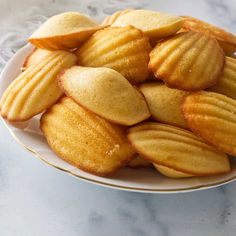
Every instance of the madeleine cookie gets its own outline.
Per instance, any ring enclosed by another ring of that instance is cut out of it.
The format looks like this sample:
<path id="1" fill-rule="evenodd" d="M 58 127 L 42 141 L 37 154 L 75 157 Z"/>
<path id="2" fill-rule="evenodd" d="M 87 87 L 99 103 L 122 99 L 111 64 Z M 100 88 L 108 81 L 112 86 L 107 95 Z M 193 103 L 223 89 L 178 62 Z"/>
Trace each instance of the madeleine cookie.
<path id="1" fill-rule="evenodd" d="M 41 62 L 34 66 L 32 66 L 27 69 L 22 73 L 12 82 L 4 93 L 0 101 L 0 105 L 1 115 L 5 118 L 10 121 L 24 121 L 29 119 L 35 115 L 40 113 L 49 107 L 53 104 L 60 98 L 63 93 L 61 89 L 58 87 L 56 79 L 57 75 L 61 72 L 61 70 L 72 66 L 76 64 L 77 57 L 73 54 L 68 52 L 62 51 L 56 51 L 43 58 Z"/>
<path id="2" fill-rule="evenodd" d="M 110 25 L 114 23 L 119 17 L 129 12 L 135 10 L 133 9 L 124 9 L 126 10 L 117 11 L 111 15 L 109 15 L 103 20 L 102 25 Z"/>
<path id="3" fill-rule="evenodd" d="M 23 70 L 21 71 L 25 71 L 28 67 L 35 65 L 34 66 L 38 64 L 47 56 L 52 53 L 54 52 L 51 51 L 38 48 L 35 48 L 26 58 L 23 64 L 21 69 Z"/>
<path id="4" fill-rule="evenodd" d="M 181 33 L 169 39 L 162 41 L 156 45 L 156 47 L 151 51 L 150 56 L 149 69 L 154 73 L 156 77 L 162 79 L 168 87 L 180 89 L 182 90 L 193 91 L 205 89 L 216 84 L 223 69 L 225 57 L 223 51 L 216 40 L 200 33 L 194 32 L 187 32 L 185 33 Z"/>
<path id="5" fill-rule="evenodd" d="M 236 99 L 236 59 L 228 57 L 226 57 L 225 65 L 223 71 L 223 72 L 219 78 L 219 79 L 216 85 L 212 87 L 211 87 L 207 90 L 223 94 L 234 99 Z"/>
<path id="6" fill-rule="evenodd" d="M 153 164 L 153 165 L 156 169 L 159 172 L 163 175 L 171 178 L 184 178 L 193 177 L 193 175 L 187 174 L 183 172 L 177 171 L 168 167 L 156 164 Z"/>
<path id="7" fill-rule="evenodd" d="M 226 155 L 207 144 L 202 140 L 189 131 L 168 125 L 147 122 L 129 129 L 128 137 L 133 146 L 140 155 L 152 163 L 165 166 L 177 171 L 183 172 L 190 175 L 203 176 L 209 176 L 230 172 L 230 166 L 229 161 Z"/>
<path id="8" fill-rule="evenodd" d="M 182 106 L 183 113 L 188 125 L 192 131 L 196 134 L 200 136 L 209 143 L 213 145 L 218 149 L 228 154 L 236 155 L 236 102 L 235 100 L 223 95 L 211 92 L 200 92 L 189 95 L 186 97 Z"/>
<path id="9" fill-rule="evenodd" d="M 195 18 L 188 16 L 183 16 L 184 22 L 183 27 L 185 30 L 189 30 L 203 33 L 216 39 L 217 39 L 220 44 L 226 53 L 227 54 L 231 54 L 232 52 L 236 52 L 236 36 L 231 33 L 226 31 L 223 29 L 210 24 Z"/>
<path id="10" fill-rule="evenodd" d="M 69 49 L 75 48 L 79 46 L 83 42 L 87 40 L 93 33 L 105 26 L 100 26 L 90 18 L 77 12 L 65 12 L 54 16 L 50 18 L 35 32 L 31 35 L 28 41 L 36 46 L 36 47 L 50 50 Z"/>
<path id="11" fill-rule="evenodd" d="M 128 163 L 128 167 L 135 168 L 148 167 L 152 165 L 151 162 L 148 161 L 141 157 L 141 156 L 138 155 L 136 156 Z"/>
<path id="12" fill-rule="evenodd" d="M 190 93 L 187 92 L 175 89 L 168 88 L 167 86 L 162 83 L 154 82 L 150 82 L 148 83 L 144 83 L 139 87 L 145 98 L 150 110 L 152 117 L 158 121 L 172 125 L 182 127 L 188 129 L 187 123 L 186 122 L 181 111 L 181 107 L 184 96 L 185 96 Z"/>
<path id="13" fill-rule="evenodd" d="M 134 154 L 134 151 L 126 139 L 123 128 L 114 124 L 112 124 L 87 110 L 73 101 L 72 99 L 65 97 L 49 109 L 42 117 L 40 122 L 41 128 L 46 138 L 49 145 L 57 155 L 67 162 L 83 170 L 97 175 L 104 176 L 113 173 L 114 171 L 128 163 Z"/>
<path id="14" fill-rule="evenodd" d="M 151 49 L 148 38 L 144 36 L 141 31 L 131 26 L 120 28 L 116 27 L 114 28 L 112 27 L 106 28 L 97 32 L 86 42 L 76 51 L 78 57 L 78 61 L 79 65 L 91 67 L 107 67 L 116 70 L 132 83 L 137 83 L 143 81 L 147 79 L 149 73 L 148 71 L 149 53 Z"/>
<path id="15" fill-rule="evenodd" d="M 137 89 L 130 84 L 121 74 L 110 68 L 95 68 L 75 66 L 64 71 L 59 78 L 59 84 L 64 92 L 75 101 L 100 116 L 115 123 L 125 125 L 132 125 L 140 122 L 150 117 L 150 113 L 148 107 L 144 98 Z"/>
<path id="16" fill-rule="evenodd" d="M 112 25 L 113 26 L 117 26 L 122 27 L 126 26 L 131 25 L 143 31 L 145 35 L 149 37 L 151 41 L 155 41 L 164 37 L 166 37 L 175 34 L 182 26 L 184 22 L 182 18 L 177 16 L 169 15 L 171 14 L 162 13 L 154 11 L 140 9 L 138 10 L 134 10 L 124 14 L 118 17 Z"/>

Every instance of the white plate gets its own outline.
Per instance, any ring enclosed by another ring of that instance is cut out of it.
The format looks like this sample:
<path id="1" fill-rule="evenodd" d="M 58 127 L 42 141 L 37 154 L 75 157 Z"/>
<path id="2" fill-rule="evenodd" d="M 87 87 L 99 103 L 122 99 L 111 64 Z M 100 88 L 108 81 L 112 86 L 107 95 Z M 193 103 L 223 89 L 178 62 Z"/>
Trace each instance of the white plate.
<path id="1" fill-rule="evenodd" d="M 174 179 L 166 178 L 158 173 L 155 169 L 149 168 L 145 169 L 145 168 L 136 169 L 124 168 L 111 177 L 107 178 L 95 176 L 78 169 L 62 160 L 54 154 L 47 144 L 45 139 L 39 129 L 39 117 L 35 117 L 28 122 L 19 125 L 22 128 L 17 128 L 11 124 L 7 123 L 2 119 L 12 135 L 16 140 L 20 144 L 33 154 L 48 164 L 81 179 L 98 185 L 102 185 L 110 188 L 114 188 L 124 190 L 140 192 L 159 193 L 171 193 L 192 191 L 210 188 L 228 183 L 236 179 L 236 161 L 232 162 L 233 169 L 231 173 L 213 177 L 208 177 L 181 179 Z M 32 46 L 28 45 L 19 50 L 7 64 L 2 72 L 0 80 L 0 96 L 3 92 L 14 78 L 20 73 L 20 69 L 24 59 L 32 50 Z"/>

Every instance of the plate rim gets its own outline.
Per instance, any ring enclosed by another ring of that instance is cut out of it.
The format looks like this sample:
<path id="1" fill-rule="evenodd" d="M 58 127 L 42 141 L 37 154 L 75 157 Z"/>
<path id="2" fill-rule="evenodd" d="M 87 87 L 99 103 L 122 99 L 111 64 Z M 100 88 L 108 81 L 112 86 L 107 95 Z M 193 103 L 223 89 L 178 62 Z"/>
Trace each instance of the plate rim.
<path id="1" fill-rule="evenodd" d="M 1 115 L 0 116 L 1 120 L 5 127 L 6 127 L 10 134 L 17 143 L 25 149 L 44 163 L 61 171 L 77 179 L 79 179 L 88 183 L 90 183 L 101 186 L 113 189 L 116 189 L 126 191 L 143 193 L 164 194 L 182 193 L 191 192 L 209 189 L 221 186 L 232 182 L 236 180 L 236 175 L 225 180 L 216 182 L 211 184 L 202 184 L 192 187 L 180 188 L 176 189 L 172 188 L 170 189 L 146 188 L 132 187 L 124 186 L 116 184 L 108 183 L 82 176 L 78 174 L 73 173 L 70 171 L 62 168 L 58 166 L 52 164 L 48 162 L 36 151 L 30 147 L 27 146 L 22 142 L 19 139 L 11 129 Z M 19 49 L 11 58 L 5 65 L 1 72 L 0 76 L 0 80 L 1 82 L 2 78 L 8 69 L 11 65 L 12 61 L 14 61 L 15 57 L 20 54 L 25 50 L 29 50 L 28 51 L 32 50 L 32 45 L 28 43 Z"/>

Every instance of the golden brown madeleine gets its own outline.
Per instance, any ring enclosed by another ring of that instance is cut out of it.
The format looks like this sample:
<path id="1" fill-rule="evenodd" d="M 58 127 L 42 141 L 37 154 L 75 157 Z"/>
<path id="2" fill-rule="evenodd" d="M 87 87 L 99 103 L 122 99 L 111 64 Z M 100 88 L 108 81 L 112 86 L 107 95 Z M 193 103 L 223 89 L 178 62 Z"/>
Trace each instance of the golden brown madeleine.
<path id="1" fill-rule="evenodd" d="M 193 175 L 187 174 L 183 172 L 177 171 L 168 167 L 157 164 L 153 164 L 157 171 L 166 176 L 172 178 L 182 178 L 193 177 Z"/>
<path id="2" fill-rule="evenodd" d="M 103 20 L 102 25 L 110 25 L 114 23 L 119 17 L 129 12 L 135 10 L 133 9 L 124 9 L 126 10 L 117 11 L 111 15 L 109 15 Z"/>
<path id="3" fill-rule="evenodd" d="M 57 155 L 67 162 L 85 171 L 102 176 L 110 174 L 122 166 L 129 162 L 134 154 L 134 151 L 130 144 L 128 144 L 123 128 L 117 125 L 112 124 L 89 111 L 76 103 L 71 98 L 64 97 L 56 104 L 51 107 L 42 117 L 40 122 L 41 128 L 46 138 L 49 145 Z"/>
<path id="4" fill-rule="evenodd" d="M 41 62 L 34 66 L 32 66 L 27 69 L 22 73 L 12 82 L 4 93 L 0 101 L 0 105 L 1 115 L 5 118 L 10 121 L 24 121 L 29 119 L 35 115 L 40 113 L 49 107 L 53 104 L 60 98 L 63 93 L 59 87 L 56 80 L 57 75 L 61 72 L 61 70 L 72 66 L 76 64 L 77 57 L 73 54 L 65 51 L 55 51 L 44 58 Z"/>
<path id="5" fill-rule="evenodd" d="M 139 155 L 135 156 L 128 164 L 128 167 L 135 168 L 148 167 L 152 166 L 152 163 L 146 160 Z"/>
<path id="6" fill-rule="evenodd" d="M 133 146 L 140 155 L 144 158 L 155 164 L 163 165 L 177 171 L 183 172 L 187 174 L 199 176 L 208 176 L 230 172 L 230 166 L 229 161 L 226 155 L 209 145 L 189 131 L 173 126 L 158 123 L 146 122 L 129 129 L 128 137 Z"/>
<path id="7" fill-rule="evenodd" d="M 93 33 L 105 26 L 100 26 L 90 18 L 77 12 L 65 12 L 54 16 L 50 18 L 35 32 L 31 35 L 28 41 L 36 46 L 36 47 L 50 50 L 69 49 L 78 47 L 81 43 L 87 40 Z"/>
<path id="8" fill-rule="evenodd" d="M 225 58 L 223 51 L 216 40 L 200 33 L 194 32 L 188 32 L 184 33 L 181 33 L 171 38 L 158 43 L 155 48 L 151 51 L 150 56 L 149 69 L 154 73 L 156 77 L 162 79 L 168 87 L 180 89 L 182 90 L 193 91 L 205 89 L 216 84 L 221 73 L 222 72 Z"/>
<path id="9" fill-rule="evenodd" d="M 103 67 L 99 68 L 83 67 L 75 66 L 64 71 L 59 78 L 59 82 L 60 86 L 65 93 L 75 101 L 100 116 L 115 123 L 125 125 L 133 125 L 142 121 L 150 117 L 150 112 L 143 96 L 137 89 L 130 84 L 128 80 L 119 73 L 112 69 Z"/>
<path id="10" fill-rule="evenodd" d="M 22 71 L 26 70 L 29 67 L 33 65 L 36 65 L 41 62 L 44 58 L 45 57 L 54 52 L 51 51 L 38 48 L 35 48 L 26 58 L 22 66 Z"/>
<path id="11" fill-rule="evenodd" d="M 200 136 L 209 143 L 213 145 L 218 149 L 228 154 L 236 155 L 236 101 L 224 95 L 219 94 L 211 92 L 200 92 L 189 95 L 186 97 L 182 106 L 183 113 L 188 125 L 192 131 L 196 134 Z"/>
<path id="12" fill-rule="evenodd" d="M 181 28 L 184 22 L 182 18 L 180 17 L 164 13 L 162 13 L 154 11 L 139 9 L 140 10 L 134 10 L 120 16 L 117 19 L 112 25 L 113 26 L 117 26 L 121 27 L 125 26 L 132 25 L 137 28 L 142 30 L 146 36 L 147 35 L 150 39 L 152 41 L 157 40 L 174 34 Z"/>
<path id="13" fill-rule="evenodd" d="M 188 16 L 183 16 L 184 22 L 183 28 L 186 30 L 189 30 L 203 33 L 209 36 L 213 37 L 217 39 L 224 50 L 228 55 L 229 52 L 229 54 L 233 52 L 231 51 L 236 51 L 236 36 L 231 33 L 226 31 L 223 29 L 216 26 L 210 24 L 201 20 Z"/>
<path id="14" fill-rule="evenodd" d="M 187 123 L 186 122 L 181 111 L 181 107 L 184 96 L 185 96 L 190 93 L 185 91 L 174 89 L 172 89 L 168 87 L 162 83 L 156 82 L 150 82 L 148 83 L 144 83 L 140 85 L 140 89 L 144 96 L 149 107 L 152 117 L 158 121 L 172 125 L 178 126 L 181 127 L 188 129 Z"/>
<path id="15" fill-rule="evenodd" d="M 149 73 L 148 71 L 149 53 L 151 49 L 148 38 L 142 35 L 144 34 L 141 31 L 131 26 L 123 27 L 117 27 L 113 28 L 113 27 L 106 28 L 97 32 L 91 36 L 89 40 L 84 43 L 77 51 L 78 61 L 79 65 L 91 67 L 106 67 L 111 68 L 117 71 L 123 75 L 127 79 L 132 83 L 137 83 L 143 81 L 145 81 Z"/>
<path id="16" fill-rule="evenodd" d="M 219 78 L 219 79 L 216 85 L 212 87 L 211 87 L 207 90 L 223 94 L 234 99 L 236 99 L 236 59 L 230 58 L 231 57 L 226 57 L 225 65 L 223 71 L 223 72 Z"/>

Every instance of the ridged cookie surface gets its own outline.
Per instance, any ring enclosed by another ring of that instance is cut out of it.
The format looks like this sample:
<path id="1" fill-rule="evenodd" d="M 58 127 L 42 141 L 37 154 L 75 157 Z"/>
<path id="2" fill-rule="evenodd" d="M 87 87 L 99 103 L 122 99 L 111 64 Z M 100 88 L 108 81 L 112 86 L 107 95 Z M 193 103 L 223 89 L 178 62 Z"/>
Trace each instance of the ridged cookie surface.
<path id="1" fill-rule="evenodd" d="M 228 32 L 221 28 L 210 24 L 201 20 L 188 16 L 183 16 L 184 22 L 183 27 L 185 30 L 189 30 L 203 33 L 207 35 L 217 39 L 224 50 L 227 54 L 231 54 L 231 52 L 235 52 L 236 50 L 236 36 L 229 32 Z"/>
<path id="2" fill-rule="evenodd" d="M 117 26 L 121 27 L 131 25 L 143 31 L 145 35 L 149 37 L 151 41 L 154 41 L 174 34 L 182 27 L 183 23 L 183 19 L 180 17 L 164 13 L 153 11 L 140 9 L 138 10 L 134 10 L 122 15 L 118 17 L 112 25 L 113 26 Z"/>
<path id="3" fill-rule="evenodd" d="M 148 83 L 144 83 L 140 85 L 140 89 L 144 96 L 146 100 L 153 118 L 160 122 L 185 128 L 187 129 L 188 127 L 186 122 L 181 111 L 181 107 L 184 96 L 185 96 L 190 93 L 185 91 L 174 89 L 172 89 L 168 87 L 162 83 L 156 82 L 150 82 Z"/>
<path id="4" fill-rule="evenodd" d="M 134 87 L 130 84 L 128 80 L 115 70 L 103 67 L 97 68 L 75 66 L 64 71 L 59 78 L 59 84 L 64 92 L 75 101 L 91 111 L 112 122 L 124 125 L 133 125 L 142 121 L 151 116 L 145 100 L 141 93 Z"/>
<path id="5" fill-rule="evenodd" d="M 87 40 L 93 33 L 105 26 L 100 26 L 95 22 L 91 19 L 86 16 L 81 14 L 78 12 L 65 12 L 54 16 L 50 18 L 35 32 L 31 35 L 28 41 L 33 44 L 37 47 L 45 49 L 52 50 L 69 49 L 78 47 L 81 43 Z"/>
<path id="6" fill-rule="evenodd" d="M 129 12 L 135 10 L 133 9 L 124 9 L 126 10 L 117 11 L 111 15 L 108 16 L 103 20 L 102 25 L 110 25 L 114 23 L 119 17 Z"/>
<path id="7" fill-rule="evenodd" d="M 46 138 L 49 145 L 56 154 L 64 160 L 81 169 L 96 175 L 104 176 L 112 173 L 120 167 L 128 163 L 135 152 L 132 147 L 128 143 L 122 127 L 112 124 L 87 110 L 73 101 L 72 99 L 65 97 L 49 109 L 41 118 L 41 128 Z"/>
<path id="8" fill-rule="evenodd" d="M 143 36 L 143 33 L 139 30 L 131 26 L 125 27 L 112 27 L 106 28 L 97 32 L 91 36 L 89 40 L 84 43 L 77 51 L 78 61 L 79 65 L 90 67 L 107 67 L 115 70 L 122 74 L 127 79 L 132 83 L 136 83 L 138 82 L 145 81 L 149 73 L 148 71 L 148 67 L 150 47 L 149 41 L 147 37 Z"/>
<path id="9" fill-rule="evenodd" d="M 10 121 L 24 121 L 29 119 L 35 115 L 40 113 L 49 107 L 53 104 L 60 98 L 63 93 L 59 87 L 56 80 L 57 75 L 61 72 L 61 70 L 75 65 L 77 59 L 75 55 L 71 53 L 63 51 L 55 51 L 49 55 L 44 58 L 41 62 L 34 66 L 28 68 L 22 73 L 12 82 L 4 93 L 0 101 L 0 105 L 1 115 L 5 118 Z"/>
<path id="10" fill-rule="evenodd" d="M 38 48 L 34 48 L 34 49 L 26 58 L 22 66 L 22 71 L 26 70 L 28 67 L 37 65 L 37 64 L 41 62 L 44 58 L 45 57 L 54 52 L 51 51 Z"/>
<path id="11" fill-rule="evenodd" d="M 205 89 L 216 84 L 223 69 L 225 57 L 223 51 L 216 40 L 200 33 L 194 32 L 187 32 L 185 33 L 181 33 L 169 39 L 162 41 L 156 45 L 156 47 L 151 51 L 150 56 L 149 68 L 155 75 L 158 79 L 162 79 L 167 86 L 183 90 L 192 91 Z"/>
<path id="12" fill-rule="evenodd" d="M 216 85 L 212 87 L 209 88 L 210 91 L 216 92 L 222 94 L 223 94 L 234 99 L 236 99 L 236 59 L 228 57 L 226 57 L 226 59 L 224 67 L 223 72 L 219 78 L 219 79 Z"/>
<path id="13" fill-rule="evenodd" d="M 189 95 L 186 97 L 182 106 L 183 113 L 188 125 L 193 132 L 199 135 L 209 143 L 213 145 L 218 149 L 226 153 L 236 156 L 236 101 L 224 95 L 219 94 L 211 92 L 205 92 L 203 91 Z"/>
<path id="14" fill-rule="evenodd" d="M 229 161 L 226 155 L 209 145 L 189 131 L 172 126 L 156 123 L 148 123 L 148 122 L 133 127 L 129 129 L 128 137 L 133 146 L 140 155 L 154 164 L 162 165 L 187 174 L 199 176 L 208 176 L 230 172 L 230 166 Z"/>

